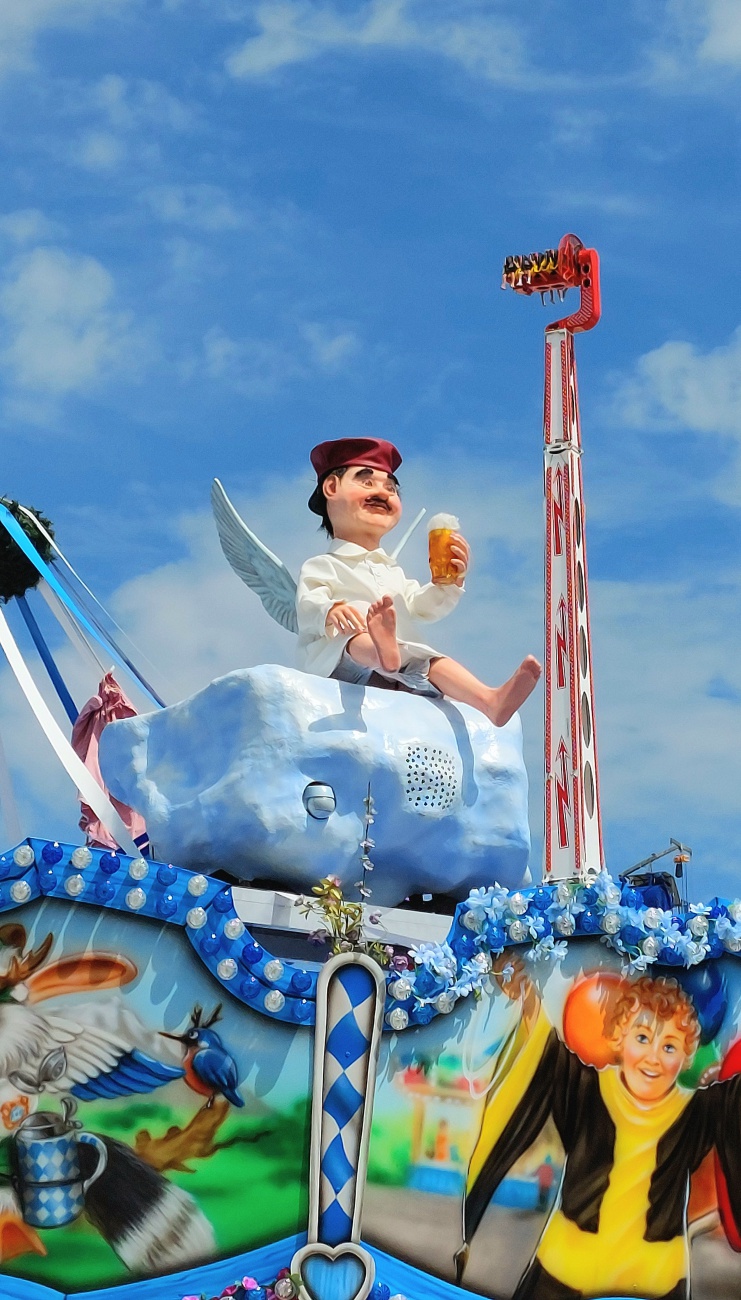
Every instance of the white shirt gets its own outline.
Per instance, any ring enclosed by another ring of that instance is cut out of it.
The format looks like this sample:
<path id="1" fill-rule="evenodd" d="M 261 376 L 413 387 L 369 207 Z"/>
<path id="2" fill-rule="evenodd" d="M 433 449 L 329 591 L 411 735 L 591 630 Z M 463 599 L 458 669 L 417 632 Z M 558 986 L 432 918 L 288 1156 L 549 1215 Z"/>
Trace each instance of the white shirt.
<path id="1" fill-rule="evenodd" d="M 429 582 L 423 585 L 407 577 L 399 564 L 380 548 L 369 551 L 355 543 L 334 539 L 327 553 L 307 559 L 300 571 L 297 588 L 297 614 L 299 629 L 299 667 L 304 671 L 328 677 L 336 667 L 351 636 L 326 628 L 326 618 L 332 606 L 340 601 L 349 602 L 364 616 L 372 603 L 385 595 L 392 595 L 397 616 L 397 635 L 402 653 L 402 664 L 418 657 L 439 656 L 440 652 L 413 640 L 417 621 L 432 622 L 444 617 L 456 607 L 464 589 L 455 585 L 441 586 Z"/>

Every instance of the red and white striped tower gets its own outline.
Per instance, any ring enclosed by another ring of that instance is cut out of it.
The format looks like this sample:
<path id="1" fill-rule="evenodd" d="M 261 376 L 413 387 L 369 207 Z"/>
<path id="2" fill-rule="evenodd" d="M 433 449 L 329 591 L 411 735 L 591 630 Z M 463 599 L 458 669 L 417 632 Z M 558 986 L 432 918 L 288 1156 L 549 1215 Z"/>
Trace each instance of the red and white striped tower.
<path id="1" fill-rule="evenodd" d="M 573 334 L 593 328 L 600 316 L 599 261 L 596 250 L 586 249 L 574 235 L 565 235 L 557 250 L 506 259 L 502 284 L 525 294 L 556 294 L 562 299 L 569 288 L 581 289 L 580 310 L 547 326 L 545 336 L 544 469 L 545 513 L 545 806 L 544 881 L 585 879 L 603 867 L 603 854 L 595 726 L 581 458 L 582 454 Z"/>

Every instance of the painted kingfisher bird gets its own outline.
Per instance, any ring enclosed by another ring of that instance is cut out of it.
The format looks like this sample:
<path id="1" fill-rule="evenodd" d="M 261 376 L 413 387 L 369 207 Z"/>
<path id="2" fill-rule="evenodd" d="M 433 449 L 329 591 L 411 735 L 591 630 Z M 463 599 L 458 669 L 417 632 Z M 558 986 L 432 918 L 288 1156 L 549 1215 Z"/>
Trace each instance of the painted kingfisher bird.
<path id="1" fill-rule="evenodd" d="M 199 1005 L 194 1005 L 188 1028 L 181 1034 L 161 1033 L 164 1037 L 180 1042 L 184 1050 L 184 1078 L 189 1087 L 198 1094 L 207 1097 L 206 1108 L 211 1107 L 217 1095 L 223 1095 L 232 1105 L 242 1108 L 245 1102 L 237 1090 L 238 1076 L 236 1063 L 225 1047 L 220 1036 L 211 1028 L 220 1018 L 223 1003 L 219 1003 L 206 1021 L 203 1021 L 203 1008 Z"/>

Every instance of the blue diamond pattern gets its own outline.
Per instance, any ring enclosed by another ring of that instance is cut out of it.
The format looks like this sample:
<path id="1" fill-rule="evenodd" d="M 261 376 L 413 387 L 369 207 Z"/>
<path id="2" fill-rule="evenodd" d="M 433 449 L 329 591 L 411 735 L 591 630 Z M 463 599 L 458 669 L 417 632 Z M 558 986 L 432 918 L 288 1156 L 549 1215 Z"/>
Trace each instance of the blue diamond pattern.
<path id="1" fill-rule="evenodd" d="M 330 1183 L 335 1192 L 339 1192 L 345 1185 L 355 1172 L 346 1155 L 340 1134 L 338 1134 L 329 1145 L 325 1152 L 321 1165 L 322 1172 Z"/>
<path id="2" fill-rule="evenodd" d="M 338 1201 L 333 1201 L 320 1216 L 319 1235 L 322 1241 L 331 1246 L 335 1246 L 345 1241 L 350 1240 L 352 1232 L 352 1221 L 342 1208 Z"/>
<path id="3" fill-rule="evenodd" d="M 324 1110 L 331 1115 L 341 1129 L 351 1120 L 363 1103 L 363 1099 L 361 1095 L 349 1080 L 346 1074 L 342 1074 L 337 1078 L 327 1094 L 324 1103 Z"/>
<path id="4" fill-rule="evenodd" d="M 55 1139 L 21 1144 L 20 1159 L 25 1178 L 32 1182 L 59 1182 L 73 1180 L 79 1176 L 76 1144 L 74 1140 Z"/>
<path id="5" fill-rule="evenodd" d="M 375 983 L 367 970 L 359 965 L 348 965 L 338 973 L 337 979 L 345 991 L 352 1005 L 356 1007 L 360 1005 L 375 993 Z"/>
<path id="6" fill-rule="evenodd" d="M 368 1048 L 368 1040 L 358 1026 L 353 1012 L 350 1011 L 343 1016 L 333 1028 L 327 1039 L 326 1049 L 338 1062 L 345 1069 L 361 1057 Z"/>
<path id="7" fill-rule="evenodd" d="M 80 1182 L 63 1184 L 27 1186 L 24 1191 L 24 1217 L 30 1224 L 42 1227 L 51 1227 L 60 1226 L 78 1217 L 85 1205 Z"/>

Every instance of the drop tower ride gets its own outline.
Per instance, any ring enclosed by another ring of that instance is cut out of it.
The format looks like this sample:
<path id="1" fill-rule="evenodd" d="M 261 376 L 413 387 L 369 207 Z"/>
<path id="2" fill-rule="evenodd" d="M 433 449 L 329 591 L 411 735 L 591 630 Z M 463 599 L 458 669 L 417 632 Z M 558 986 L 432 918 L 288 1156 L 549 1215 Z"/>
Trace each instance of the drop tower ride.
<path id="1" fill-rule="evenodd" d="M 568 289 L 580 289 L 580 304 L 577 312 L 549 324 L 545 331 L 544 456 L 545 529 L 545 793 L 544 882 L 575 879 L 586 880 L 604 866 L 595 726 L 584 507 L 581 461 L 582 450 L 573 334 L 592 329 L 600 319 L 599 259 L 596 250 L 586 248 L 575 235 L 566 234 L 556 250 L 505 259 L 502 285 L 527 296 L 538 293 L 563 300 Z"/>

